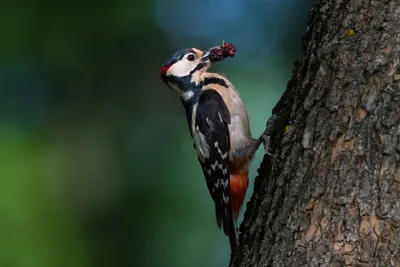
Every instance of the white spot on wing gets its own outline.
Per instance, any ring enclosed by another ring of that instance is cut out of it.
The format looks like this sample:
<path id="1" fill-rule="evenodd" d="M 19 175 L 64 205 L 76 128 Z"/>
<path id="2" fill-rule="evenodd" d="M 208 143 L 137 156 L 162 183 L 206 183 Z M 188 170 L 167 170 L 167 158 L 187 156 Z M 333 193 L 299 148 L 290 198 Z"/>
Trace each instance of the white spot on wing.
<path id="1" fill-rule="evenodd" d="M 225 204 L 226 202 L 226 205 L 229 201 L 229 195 L 227 196 L 226 197 L 224 193 L 223 195 L 223 200 Z"/>
<path id="2" fill-rule="evenodd" d="M 218 179 L 214 186 L 214 187 L 218 189 L 219 188 L 220 180 Z"/>
<path id="3" fill-rule="evenodd" d="M 211 169 L 215 171 L 218 164 L 219 164 L 218 160 L 216 160 L 214 164 L 211 164 Z"/>
<path id="4" fill-rule="evenodd" d="M 199 127 L 197 125 L 195 128 L 194 139 L 194 141 L 198 156 L 201 161 L 204 162 L 206 158 L 209 158 L 210 154 L 210 149 L 205 139 L 205 136 L 199 131 Z"/>
<path id="5" fill-rule="evenodd" d="M 224 181 L 221 182 L 224 188 L 227 188 L 229 184 L 229 180 L 227 178 L 224 183 Z"/>
<path id="6" fill-rule="evenodd" d="M 222 116 L 221 116 L 220 112 L 217 112 L 219 117 L 220 121 L 223 122 Z"/>
<path id="7" fill-rule="evenodd" d="M 223 153 L 221 149 L 219 147 L 219 143 L 217 142 L 215 142 L 214 145 L 217 149 L 219 154 L 220 154 L 221 158 L 224 159 L 228 157 L 228 152 Z"/>

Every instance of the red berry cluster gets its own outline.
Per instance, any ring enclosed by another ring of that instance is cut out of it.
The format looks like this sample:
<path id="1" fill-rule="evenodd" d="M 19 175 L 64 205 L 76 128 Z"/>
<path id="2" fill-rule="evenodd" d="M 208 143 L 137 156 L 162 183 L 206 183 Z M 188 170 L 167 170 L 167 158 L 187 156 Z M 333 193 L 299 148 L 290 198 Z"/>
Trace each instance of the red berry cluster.
<path id="1" fill-rule="evenodd" d="M 233 57 L 236 51 L 236 49 L 233 44 L 229 43 L 225 43 L 224 46 L 223 51 L 224 49 L 224 54 L 226 54 L 228 56 Z"/>
<path id="2" fill-rule="evenodd" d="M 233 44 L 229 43 L 224 43 L 224 45 L 217 48 L 212 49 L 209 56 L 211 61 L 214 62 L 220 61 L 227 57 L 233 57 L 236 51 L 236 49 Z"/>

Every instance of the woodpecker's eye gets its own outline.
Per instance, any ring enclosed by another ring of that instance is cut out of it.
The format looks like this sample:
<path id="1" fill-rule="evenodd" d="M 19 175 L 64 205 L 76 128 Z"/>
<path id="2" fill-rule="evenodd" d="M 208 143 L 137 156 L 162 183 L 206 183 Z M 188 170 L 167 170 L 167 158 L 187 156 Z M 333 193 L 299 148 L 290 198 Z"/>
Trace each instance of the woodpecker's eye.
<path id="1" fill-rule="evenodd" d="M 192 61 L 196 58 L 195 57 L 193 54 L 189 54 L 187 57 L 187 60 Z"/>

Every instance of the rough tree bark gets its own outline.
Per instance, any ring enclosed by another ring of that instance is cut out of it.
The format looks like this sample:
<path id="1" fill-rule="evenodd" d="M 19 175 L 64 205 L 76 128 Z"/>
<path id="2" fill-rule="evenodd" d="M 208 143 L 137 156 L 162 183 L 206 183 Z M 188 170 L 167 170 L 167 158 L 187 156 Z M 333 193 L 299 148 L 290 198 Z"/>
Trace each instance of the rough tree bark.
<path id="1" fill-rule="evenodd" d="M 255 183 L 255 191 L 247 207 L 241 229 L 241 249 L 232 259 L 231 266 L 251 267 L 262 266 L 400 266 L 400 53 L 400 2 L 396 0 L 316 0 L 309 16 L 308 27 L 303 39 L 304 57 L 296 66 L 286 91 L 272 113 L 291 121 L 291 127 L 279 144 L 278 154 L 274 157 L 265 156 Z"/>

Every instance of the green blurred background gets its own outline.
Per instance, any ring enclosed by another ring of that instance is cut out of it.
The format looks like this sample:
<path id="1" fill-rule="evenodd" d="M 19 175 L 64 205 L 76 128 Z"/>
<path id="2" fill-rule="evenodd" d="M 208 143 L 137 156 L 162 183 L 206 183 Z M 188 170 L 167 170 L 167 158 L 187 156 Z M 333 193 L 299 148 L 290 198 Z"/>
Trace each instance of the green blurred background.
<path id="1" fill-rule="evenodd" d="M 0 7 L 0 182 L 0 267 L 25 267 L 192 266 L 228 266 L 229 241 L 216 226 L 213 205 L 195 155 L 180 100 L 159 79 L 160 66 L 171 53 L 186 47 L 209 48 L 225 40 L 237 45 L 237 56 L 217 64 L 213 70 L 225 73 L 240 92 L 249 114 L 252 132 L 255 137 L 262 133 L 271 110 L 285 89 L 295 60 L 301 57 L 301 38 L 312 1 L 298 0 L 232 0 L 210 1 L 119 0 L 98 2 L 64 1 L 2 1 Z M 262 157 L 261 148 L 251 168 L 248 200 L 252 193 L 253 180 Z"/>

